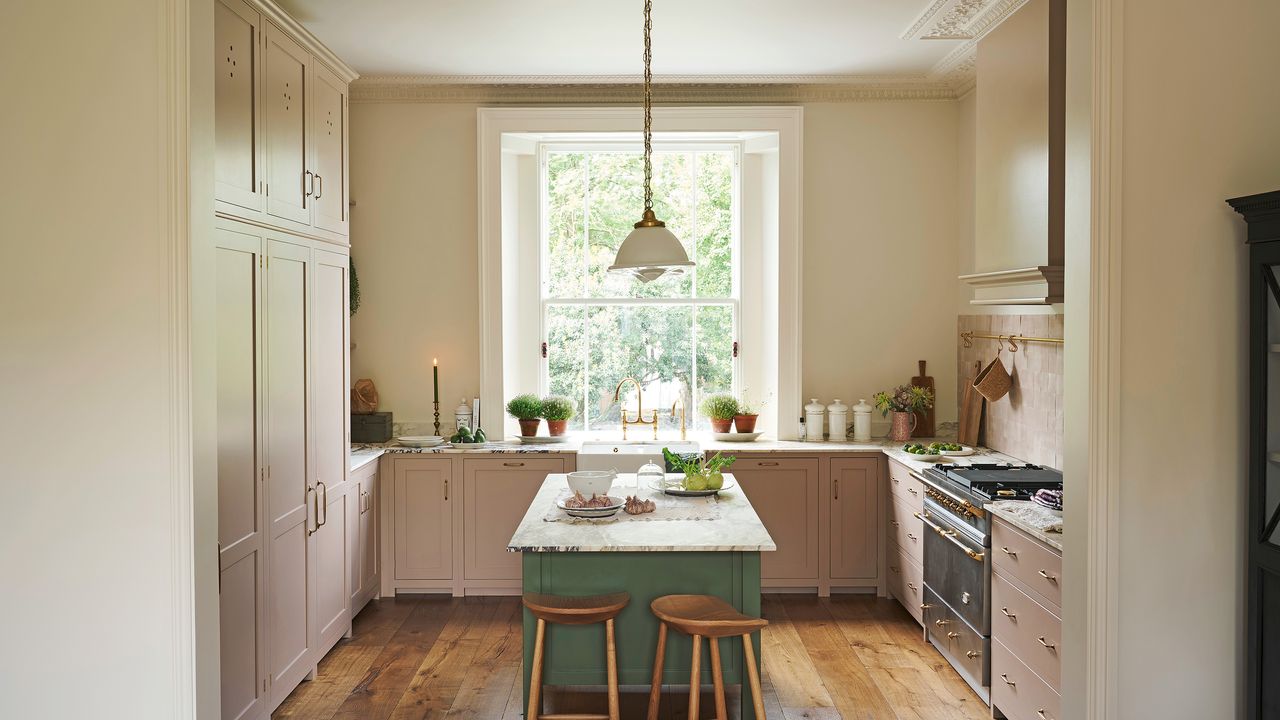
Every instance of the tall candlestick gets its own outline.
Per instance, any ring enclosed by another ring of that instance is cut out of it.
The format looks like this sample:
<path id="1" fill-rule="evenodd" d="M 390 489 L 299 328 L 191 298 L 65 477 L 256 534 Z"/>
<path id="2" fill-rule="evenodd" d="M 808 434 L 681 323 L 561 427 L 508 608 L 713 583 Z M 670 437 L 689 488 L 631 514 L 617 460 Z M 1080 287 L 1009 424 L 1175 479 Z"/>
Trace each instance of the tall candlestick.
<path id="1" fill-rule="evenodd" d="M 439 400 L 439 389 L 438 366 L 438 358 L 433 358 L 433 384 L 434 386 L 433 401 L 438 404 Z"/>

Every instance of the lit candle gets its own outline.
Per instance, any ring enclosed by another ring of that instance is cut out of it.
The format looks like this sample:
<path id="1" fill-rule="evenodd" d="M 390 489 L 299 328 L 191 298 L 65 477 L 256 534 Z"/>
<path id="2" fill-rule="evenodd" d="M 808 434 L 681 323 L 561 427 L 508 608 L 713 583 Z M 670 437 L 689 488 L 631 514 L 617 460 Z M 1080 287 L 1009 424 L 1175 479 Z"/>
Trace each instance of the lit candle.
<path id="1" fill-rule="evenodd" d="M 433 396 L 434 402 L 439 403 L 439 391 L 438 368 L 438 358 L 433 358 L 433 378 L 434 392 Z"/>

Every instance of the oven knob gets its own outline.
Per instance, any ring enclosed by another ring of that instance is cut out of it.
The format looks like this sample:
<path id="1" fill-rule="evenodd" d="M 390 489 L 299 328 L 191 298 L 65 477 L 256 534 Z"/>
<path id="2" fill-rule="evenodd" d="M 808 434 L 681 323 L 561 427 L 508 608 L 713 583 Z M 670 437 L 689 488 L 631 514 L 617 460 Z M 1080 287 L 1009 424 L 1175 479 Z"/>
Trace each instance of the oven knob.
<path id="1" fill-rule="evenodd" d="M 963 592 L 961 596 L 961 601 L 965 604 L 969 604 L 971 600 L 971 595 L 967 592 Z"/>

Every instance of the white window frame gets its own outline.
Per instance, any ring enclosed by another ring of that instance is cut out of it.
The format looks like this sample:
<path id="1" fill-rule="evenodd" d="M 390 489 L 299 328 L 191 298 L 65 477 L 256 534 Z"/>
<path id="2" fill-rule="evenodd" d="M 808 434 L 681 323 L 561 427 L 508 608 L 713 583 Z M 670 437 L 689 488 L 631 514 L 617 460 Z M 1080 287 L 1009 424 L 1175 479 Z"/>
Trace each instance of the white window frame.
<path id="1" fill-rule="evenodd" d="M 796 438 L 798 409 L 803 405 L 801 386 L 802 308 L 800 282 L 802 259 L 803 108 L 780 106 L 662 107 L 653 109 L 654 133 L 661 139 L 745 140 L 740 177 L 756 179 L 742 187 L 742 238 L 760 235 L 763 246 L 757 263 L 744 255 L 741 319 L 756 312 L 760 319 L 738 329 L 745 361 L 739 374 L 752 390 L 771 394 L 759 427 L 783 440 Z M 479 340 L 480 394 L 484 408 L 500 408 L 511 395 L 538 387 L 536 375 L 509 378 L 512 368 L 523 368 L 529 354 L 538 357 L 537 342 L 526 345 L 519 335 L 526 302 L 533 301 L 532 327 L 537 327 L 537 287 L 527 296 L 523 278 L 538 271 L 537 261 L 519 250 L 520 235 L 537 231 L 536 222 L 525 228 L 523 216 L 503 196 L 516 185 L 515 176 L 524 172 L 513 159 L 529 154 L 528 168 L 536 178 L 535 142 L 552 134 L 561 139 L 612 132 L 630 143 L 638 134 L 643 115 L 639 107 L 592 108 L 485 107 L 477 109 L 479 276 L 480 336 Z M 482 427 L 494 438 L 514 432 L 514 426 L 495 409 L 482 414 Z M 751 352 L 757 342 L 765 350 L 757 356 Z M 536 215 L 536 195 L 527 201 Z"/>
<path id="2" fill-rule="evenodd" d="M 558 298 L 549 297 L 547 291 L 548 259 L 545 250 L 549 230 L 548 155 L 558 152 L 621 152 L 639 155 L 643 150 L 642 144 L 602 140 L 576 139 L 572 140 L 551 140 L 537 143 L 539 209 L 537 247 L 539 273 L 538 293 L 539 311 L 539 338 L 548 343 L 548 313 L 550 306 L 611 306 L 649 307 L 666 305 L 676 307 L 730 307 L 732 311 L 732 341 L 737 348 L 743 311 L 741 299 L 743 254 L 746 250 L 742 241 L 741 165 L 743 146 L 741 141 L 710 142 L 693 140 L 656 142 L 652 143 L 654 153 L 671 152 L 731 152 L 733 156 L 732 187 L 731 239 L 733 258 L 730 295 L 710 298 L 693 296 L 681 298 L 594 298 L 585 296 Z M 734 351 L 731 361 L 732 383 L 730 391 L 736 395 L 742 388 L 742 366 L 740 353 Z M 549 362 L 549 355 L 541 359 L 539 371 L 539 395 L 550 393 Z M 695 386 L 691 389 L 693 402 L 697 404 L 697 335 L 691 339 Z M 590 432 L 590 409 L 594 400 L 585 395 L 590 386 L 589 381 L 583 391 L 584 427 Z M 696 268 L 695 264 L 693 285 L 696 290 Z M 694 242 L 694 262 L 698 258 Z"/>

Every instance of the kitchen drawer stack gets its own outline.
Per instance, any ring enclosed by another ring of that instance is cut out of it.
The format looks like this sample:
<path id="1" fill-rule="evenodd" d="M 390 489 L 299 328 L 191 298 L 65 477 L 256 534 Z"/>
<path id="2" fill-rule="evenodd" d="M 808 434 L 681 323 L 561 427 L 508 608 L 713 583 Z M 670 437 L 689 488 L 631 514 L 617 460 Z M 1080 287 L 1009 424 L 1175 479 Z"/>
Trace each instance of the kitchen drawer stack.
<path id="1" fill-rule="evenodd" d="M 917 621 L 923 624 L 923 540 L 924 526 L 919 516 L 923 511 L 924 490 L 922 484 L 905 465 L 889 460 L 888 465 L 890 501 L 887 505 L 888 510 L 887 587 L 889 594 L 898 600 Z"/>
<path id="2" fill-rule="evenodd" d="M 1056 720 L 1060 715 L 1061 575 L 1062 558 L 1060 552 L 996 517 L 993 525 L 992 544 L 993 565 L 992 588 L 992 668 L 991 697 L 994 715 L 1012 720 Z"/>

